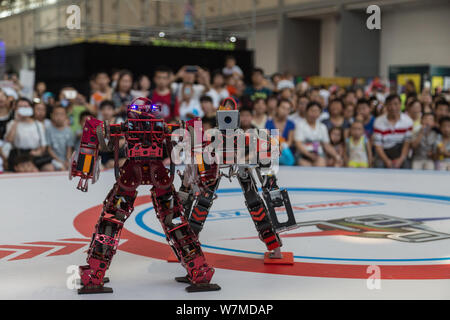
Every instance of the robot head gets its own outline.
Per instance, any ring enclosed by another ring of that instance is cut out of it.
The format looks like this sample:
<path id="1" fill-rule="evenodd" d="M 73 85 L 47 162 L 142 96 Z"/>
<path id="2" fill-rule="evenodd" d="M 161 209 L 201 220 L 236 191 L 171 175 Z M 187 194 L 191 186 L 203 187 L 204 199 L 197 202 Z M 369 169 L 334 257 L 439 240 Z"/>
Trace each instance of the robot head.
<path id="1" fill-rule="evenodd" d="M 232 98 L 225 99 L 217 112 L 217 123 L 219 130 L 225 130 L 229 129 L 233 130 L 238 129 L 240 125 L 240 121 L 239 112 L 237 109 L 237 105 L 236 101 Z"/>
<path id="2" fill-rule="evenodd" d="M 128 117 L 132 119 L 135 118 L 155 118 L 157 113 L 161 112 L 161 106 L 157 105 L 154 105 L 150 99 L 146 98 L 136 98 L 136 99 L 132 101 L 130 105 L 128 107 L 127 114 L 128 112 Z"/>

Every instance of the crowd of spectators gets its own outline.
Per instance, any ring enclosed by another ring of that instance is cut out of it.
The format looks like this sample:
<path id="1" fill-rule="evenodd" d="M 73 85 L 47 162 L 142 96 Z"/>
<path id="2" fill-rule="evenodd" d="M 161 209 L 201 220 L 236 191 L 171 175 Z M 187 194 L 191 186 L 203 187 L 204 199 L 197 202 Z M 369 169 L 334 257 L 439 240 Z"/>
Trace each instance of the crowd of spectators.
<path id="1" fill-rule="evenodd" d="M 17 77 L 9 77 L 11 86 L 0 88 L 0 172 L 10 171 L 20 172 L 57 171 L 68 170 L 72 153 L 79 143 L 82 128 L 87 117 L 92 116 L 115 123 L 121 122 L 126 116 L 126 107 L 136 97 L 147 97 L 161 106 L 160 116 L 167 121 L 187 120 L 196 117 L 202 118 L 205 129 L 214 127 L 216 123 L 216 111 L 225 98 L 232 97 L 239 103 L 242 129 L 278 129 L 282 154 L 280 161 L 282 165 L 314 166 L 318 167 L 387 168 L 405 168 L 435 170 L 450 170 L 450 116 L 448 93 L 433 94 L 426 88 L 419 92 L 412 81 L 408 82 L 401 93 L 397 95 L 397 88 L 389 88 L 376 81 L 364 87 L 310 86 L 307 81 L 297 82 L 290 73 L 278 74 L 267 77 L 262 69 L 255 67 L 250 76 L 250 83 L 246 84 L 244 74 L 233 57 L 228 57 L 222 70 L 208 70 L 199 66 L 185 66 L 176 72 L 166 67 L 157 67 L 152 77 L 143 74 L 137 78 L 128 70 L 115 70 L 110 73 L 101 71 L 90 78 L 91 96 L 85 97 L 69 84 L 56 94 L 48 91 L 45 82 L 36 83 L 33 101 L 20 96 L 21 87 Z M 114 159 L 112 153 L 102 152 L 102 166 L 112 168 Z M 120 155 L 124 157 L 125 148 L 123 141 L 120 146 Z"/>

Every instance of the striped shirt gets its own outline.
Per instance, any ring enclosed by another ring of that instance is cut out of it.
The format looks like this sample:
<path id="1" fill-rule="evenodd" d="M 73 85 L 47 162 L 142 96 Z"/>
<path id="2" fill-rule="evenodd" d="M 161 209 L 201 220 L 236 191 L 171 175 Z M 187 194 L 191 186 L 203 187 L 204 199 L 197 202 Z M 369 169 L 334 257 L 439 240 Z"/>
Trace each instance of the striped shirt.
<path id="1" fill-rule="evenodd" d="M 399 120 L 394 125 L 387 119 L 387 115 L 383 115 L 379 117 L 375 120 L 374 127 L 374 132 L 373 137 L 375 145 L 383 147 L 383 149 L 388 149 L 405 142 L 410 140 L 412 136 L 413 122 L 410 117 L 402 113 Z"/>

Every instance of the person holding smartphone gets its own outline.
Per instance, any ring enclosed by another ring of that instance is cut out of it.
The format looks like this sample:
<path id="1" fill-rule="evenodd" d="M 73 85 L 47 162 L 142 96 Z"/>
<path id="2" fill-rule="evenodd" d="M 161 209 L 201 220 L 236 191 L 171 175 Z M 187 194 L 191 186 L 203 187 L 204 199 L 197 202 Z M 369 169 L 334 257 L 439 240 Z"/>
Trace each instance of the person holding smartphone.
<path id="1" fill-rule="evenodd" d="M 27 155 L 31 156 L 33 164 L 41 171 L 54 171 L 54 168 L 52 164 L 52 158 L 48 153 L 48 146 L 43 125 L 34 119 L 33 118 L 34 113 L 31 102 L 25 98 L 21 98 L 16 101 L 15 115 L 15 119 L 8 123 L 5 139 L 8 142 L 12 144 L 13 148 L 10 153 L 8 161 L 9 163 L 9 168 L 14 168 L 16 158 L 23 155 Z"/>

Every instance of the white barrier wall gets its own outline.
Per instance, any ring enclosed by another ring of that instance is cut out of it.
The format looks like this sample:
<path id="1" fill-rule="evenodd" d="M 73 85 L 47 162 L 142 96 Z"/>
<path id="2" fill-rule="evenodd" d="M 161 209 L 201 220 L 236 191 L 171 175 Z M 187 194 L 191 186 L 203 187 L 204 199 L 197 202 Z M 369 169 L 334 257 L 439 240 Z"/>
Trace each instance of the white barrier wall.
<path id="1" fill-rule="evenodd" d="M 414 64 L 450 65 L 450 38 L 449 34 L 450 26 L 450 5 L 448 5 L 422 7 L 404 8 L 400 10 L 390 11 L 382 11 L 382 24 L 380 58 L 380 75 L 387 78 L 389 65 L 403 64 L 401 65 Z"/>

